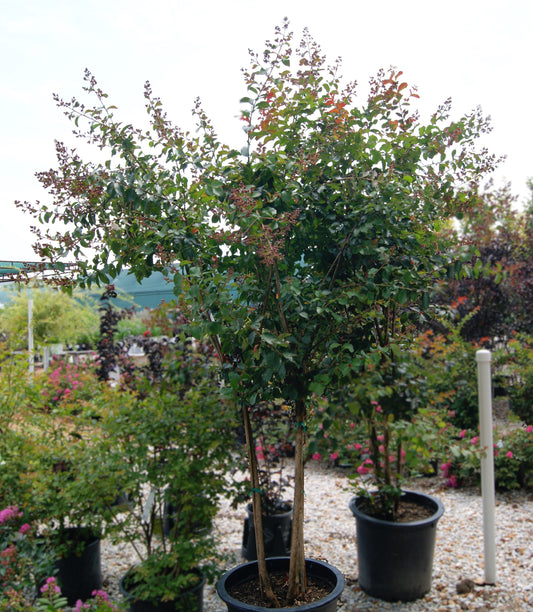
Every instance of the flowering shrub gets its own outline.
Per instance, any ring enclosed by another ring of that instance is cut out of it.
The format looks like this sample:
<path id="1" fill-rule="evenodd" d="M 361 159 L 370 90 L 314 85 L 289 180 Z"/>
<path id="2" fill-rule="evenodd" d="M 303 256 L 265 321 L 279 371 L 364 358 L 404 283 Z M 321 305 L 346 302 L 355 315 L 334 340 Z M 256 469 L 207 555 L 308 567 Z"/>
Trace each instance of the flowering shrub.
<path id="1" fill-rule="evenodd" d="M 52 559 L 50 551 L 45 541 L 36 537 L 36 529 L 32 524 L 28 523 L 22 511 L 15 504 L 0 510 L 0 610 L 12 610 L 25 609 L 25 602 L 32 599 L 37 576 L 52 574 Z"/>
<path id="2" fill-rule="evenodd" d="M 52 576 L 47 578 L 39 590 L 39 596 L 37 599 L 33 597 L 26 598 L 20 593 L 10 588 L 4 590 L 3 594 L 0 594 L 0 612 L 65 612 L 68 608 L 68 604 L 67 600 L 63 595 L 55 577 Z M 92 598 L 85 602 L 78 600 L 73 612 L 119 612 L 123 607 L 110 601 L 106 592 L 101 590 L 95 590 L 92 594 Z"/>
<path id="3" fill-rule="evenodd" d="M 78 600 L 75 605 L 74 612 L 118 612 L 121 610 L 121 606 L 109 600 L 108 594 L 102 590 L 96 590 L 92 592 L 92 598 L 85 602 Z"/>
<path id="4" fill-rule="evenodd" d="M 38 612 L 62 612 L 67 605 L 67 600 L 61 594 L 61 590 L 57 583 L 56 579 L 53 577 L 48 577 L 43 585 L 40 589 L 41 596 L 38 601 L 36 608 Z"/>
<path id="5" fill-rule="evenodd" d="M 62 596 L 60 588 L 53 574 L 55 554 L 49 546 L 45 538 L 37 537 L 37 529 L 32 523 L 28 523 L 24 514 L 15 504 L 0 510 L 0 612 L 62 612 L 67 606 L 67 600 Z M 92 612 L 117 612 L 119 608 L 110 602 L 106 593 L 102 591 L 93 591 L 93 599 L 85 603 L 77 602 L 76 611 L 88 610 Z M 48 576 L 36 595 L 35 586 L 41 581 L 43 576 Z"/>
<path id="6" fill-rule="evenodd" d="M 41 397 L 43 408 L 50 410 L 61 405 L 71 405 L 90 400 L 93 394 L 96 381 L 94 366 L 92 362 L 72 364 L 64 359 L 55 357 L 52 361 L 50 369 L 37 375 L 35 385 L 41 384 Z"/>
<path id="7" fill-rule="evenodd" d="M 500 435 L 496 432 L 496 442 L 494 446 L 494 465 L 495 485 L 498 490 L 508 490 L 522 488 L 533 489 L 533 426 L 529 425 L 524 427 L 512 430 L 504 435 Z M 482 451 L 479 447 L 479 437 L 470 431 L 464 430 L 459 433 L 459 440 L 450 445 L 448 459 L 440 465 L 441 475 L 445 480 L 446 485 L 454 488 L 472 485 L 477 485 L 480 481 L 480 463 Z"/>
<path id="8" fill-rule="evenodd" d="M 474 431 L 462 429 L 459 433 L 449 440 L 448 452 L 446 457 L 440 465 L 440 475 L 445 481 L 446 486 L 455 488 L 479 483 L 479 476 L 481 452 L 479 448 L 479 438 Z"/>
<path id="9" fill-rule="evenodd" d="M 495 451 L 495 478 L 496 486 L 501 490 L 507 490 L 519 488 L 523 488 L 533 490 L 533 425 L 529 425 L 512 431 L 496 444 Z"/>

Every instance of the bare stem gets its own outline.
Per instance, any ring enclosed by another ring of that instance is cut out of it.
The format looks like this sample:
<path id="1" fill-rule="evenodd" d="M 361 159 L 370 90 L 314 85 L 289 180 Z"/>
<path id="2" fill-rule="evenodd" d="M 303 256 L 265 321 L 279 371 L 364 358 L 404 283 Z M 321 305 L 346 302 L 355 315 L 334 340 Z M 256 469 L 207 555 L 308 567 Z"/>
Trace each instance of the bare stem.
<path id="1" fill-rule="evenodd" d="M 256 545 L 258 569 L 259 580 L 261 591 L 274 608 L 280 608 L 279 603 L 272 589 L 269 575 L 267 571 L 263 537 L 261 500 L 261 496 L 257 460 L 255 452 L 255 447 L 248 406 L 243 403 L 242 408 L 242 413 L 248 450 L 248 460 L 249 464 L 252 495 L 254 526 L 256 537 Z"/>

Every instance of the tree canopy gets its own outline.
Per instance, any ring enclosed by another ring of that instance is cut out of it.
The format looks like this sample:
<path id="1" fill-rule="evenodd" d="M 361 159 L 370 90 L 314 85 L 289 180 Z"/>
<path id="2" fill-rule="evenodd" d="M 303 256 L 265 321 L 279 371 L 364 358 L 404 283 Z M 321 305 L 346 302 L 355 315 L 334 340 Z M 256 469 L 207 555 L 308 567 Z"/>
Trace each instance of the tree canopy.
<path id="1" fill-rule="evenodd" d="M 191 334 L 211 336 L 225 371 L 228 388 L 246 407 L 275 396 L 294 403 L 297 451 L 292 562 L 303 564 L 303 462 L 298 450 L 302 444 L 307 402 L 313 393 L 323 394 L 365 367 L 393 357 L 402 347 L 402 332 L 429 310 L 429 293 L 436 281 L 455 271 L 449 251 L 449 232 L 443 231 L 450 219 L 469 208 L 486 173 L 492 170 L 498 160 L 476 145 L 476 139 L 490 128 L 479 108 L 458 119 L 451 119 L 451 100 L 446 100 L 424 124 L 413 106 L 418 96 L 397 68 L 379 72 L 372 80 L 367 102 L 356 104 L 356 83 L 342 80 L 339 61 L 328 64 L 318 44 L 306 31 L 298 45 L 285 22 L 261 53 L 250 52 L 250 65 L 243 73 L 248 93 L 241 101 L 241 119 L 245 135 L 241 151 L 222 144 L 198 101 L 193 111 L 199 129 L 192 135 L 173 125 L 147 82 L 144 95 L 151 126 L 147 131 L 119 121 L 116 110 L 88 71 L 84 89 L 90 101 L 55 99 L 73 124 L 76 135 L 100 150 L 96 161 L 88 161 L 62 143 L 57 144 L 58 167 L 37 176 L 53 197 L 53 204 L 21 205 L 52 229 L 37 228 L 37 253 L 53 262 L 69 256 L 80 262 L 79 283 L 108 282 L 121 270 L 129 267 L 139 280 L 158 270 L 173 275 L 175 291 L 191 321 Z M 292 595 L 306 580 L 291 569 Z"/>

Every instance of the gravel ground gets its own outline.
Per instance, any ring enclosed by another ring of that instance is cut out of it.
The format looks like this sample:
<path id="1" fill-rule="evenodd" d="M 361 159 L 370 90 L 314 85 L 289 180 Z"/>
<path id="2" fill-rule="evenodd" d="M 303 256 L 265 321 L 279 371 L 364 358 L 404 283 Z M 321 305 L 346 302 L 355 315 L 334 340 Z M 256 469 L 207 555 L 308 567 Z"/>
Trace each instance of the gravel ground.
<path id="1" fill-rule="evenodd" d="M 482 502 L 479 491 L 442 488 L 436 480 L 426 479 L 410 482 L 408 488 L 439 497 L 446 509 L 438 527 L 434 564 L 432 590 L 423 599 L 409 603 L 386 603 L 368 596 L 360 590 L 357 579 L 357 563 L 355 543 L 355 521 L 347 506 L 353 494 L 345 471 L 337 468 L 328 468 L 312 462 L 307 466 L 305 487 L 306 495 L 306 557 L 325 560 L 342 571 L 347 582 L 338 607 L 339 612 L 376 612 L 390 610 L 401 612 L 435 611 L 448 612 L 467 610 L 482 612 L 489 610 L 504 612 L 520 612 L 533 611 L 533 495 L 522 492 L 496 494 L 496 529 L 497 581 L 495 586 L 483 586 L 484 569 L 483 546 Z M 216 523 L 224 553 L 232 555 L 236 562 L 228 567 L 242 562 L 240 550 L 245 512 L 232 509 L 224 504 L 217 518 Z M 102 553 L 104 585 L 111 595 L 116 595 L 118 579 L 134 560 L 129 551 L 103 541 Z M 227 609 L 216 594 L 213 586 L 207 585 L 204 594 L 204 612 L 222 612 Z M 464 594 L 457 594 L 458 583 L 469 586 L 471 590 Z"/>

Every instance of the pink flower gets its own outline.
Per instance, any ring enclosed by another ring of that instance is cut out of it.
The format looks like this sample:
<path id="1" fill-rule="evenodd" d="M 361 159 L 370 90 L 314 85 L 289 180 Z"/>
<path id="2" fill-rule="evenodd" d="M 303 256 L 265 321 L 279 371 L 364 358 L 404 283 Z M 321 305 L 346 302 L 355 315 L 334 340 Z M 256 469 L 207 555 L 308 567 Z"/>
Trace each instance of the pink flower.
<path id="1" fill-rule="evenodd" d="M 47 578 L 45 583 L 41 588 L 40 590 L 42 594 L 44 594 L 50 591 L 52 591 L 56 593 L 60 593 L 61 592 L 59 587 L 56 582 L 56 580 L 54 577 L 51 577 Z"/>
<path id="2" fill-rule="evenodd" d="M 354 450 L 360 450 L 362 447 L 362 445 L 358 443 L 357 442 L 354 446 Z"/>
<path id="3" fill-rule="evenodd" d="M 513 458 L 513 454 L 512 451 L 508 451 L 506 454 L 506 456 L 507 458 L 511 459 Z"/>
<path id="4" fill-rule="evenodd" d="M 19 533 L 24 534 L 28 532 L 31 528 L 29 524 L 28 523 L 24 523 L 19 529 Z"/>
<path id="5" fill-rule="evenodd" d="M 449 470 L 451 467 L 451 462 L 448 462 L 441 465 L 440 468 L 442 472 L 443 477 L 445 478 L 448 476 Z"/>
<path id="6" fill-rule="evenodd" d="M 316 461 L 320 460 L 321 458 L 321 454 L 317 452 L 316 452 L 312 455 L 312 459 Z"/>
<path id="7" fill-rule="evenodd" d="M 474 436 L 471 440 L 471 444 L 474 445 L 478 444 L 479 438 L 478 436 Z"/>
<path id="8" fill-rule="evenodd" d="M 334 461 L 335 460 L 338 458 L 338 452 L 334 451 L 336 452 L 331 453 L 330 455 L 330 459 Z"/>
<path id="9" fill-rule="evenodd" d="M 355 428 L 355 423 L 353 422 L 351 422 L 349 426 L 351 429 Z"/>
<path id="10" fill-rule="evenodd" d="M 369 472 L 369 468 L 365 467 L 362 463 L 357 469 L 357 472 L 361 475 L 367 474 Z"/>
<path id="11" fill-rule="evenodd" d="M 4 509 L 0 511 L 0 524 L 5 524 L 9 520 L 13 518 L 18 518 L 22 517 L 22 513 L 19 511 L 18 506 L 8 506 Z"/>
<path id="12" fill-rule="evenodd" d="M 457 478 L 455 475 L 451 475 L 446 484 L 450 487 L 456 488 L 458 487 L 458 483 Z"/>
<path id="13" fill-rule="evenodd" d="M 532 433 L 533 431 L 533 425 L 530 425 L 526 427 L 526 432 L 528 433 Z"/>
<path id="14" fill-rule="evenodd" d="M 466 434 L 466 430 L 462 430 L 459 434 L 460 439 L 461 438 L 464 438 Z"/>

